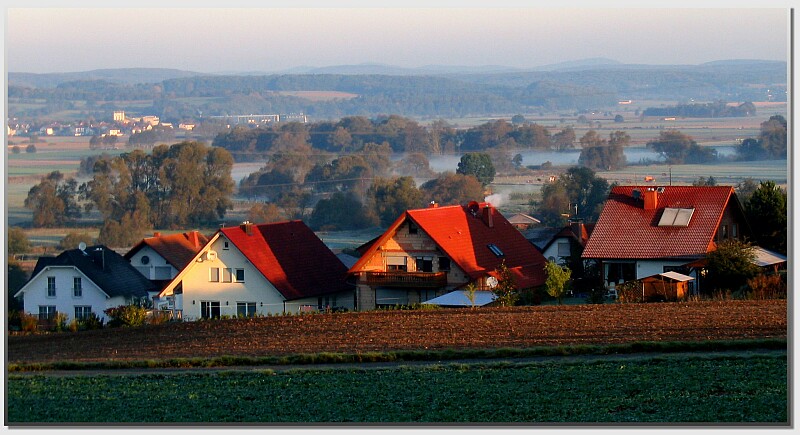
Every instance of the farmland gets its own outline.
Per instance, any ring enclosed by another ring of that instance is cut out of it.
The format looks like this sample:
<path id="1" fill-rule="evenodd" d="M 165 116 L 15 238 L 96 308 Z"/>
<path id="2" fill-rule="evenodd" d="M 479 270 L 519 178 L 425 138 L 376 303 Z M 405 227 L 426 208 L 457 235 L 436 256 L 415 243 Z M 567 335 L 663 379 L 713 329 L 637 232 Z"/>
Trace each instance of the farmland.
<path id="1" fill-rule="evenodd" d="M 192 322 L 117 329 L 8 337 L 8 360 L 11 365 L 62 362 L 84 363 L 89 370 L 70 376 L 55 374 L 9 374 L 7 420 L 16 424 L 28 422 L 80 422 L 357 423 L 447 422 L 452 423 L 695 423 L 721 422 L 787 424 L 787 351 L 779 343 L 787 337 L 786 301 L 716 301 L 650 304 L 622 304 L 320 314 Z M 297 366 L 277 371 L 265 366 L 207 370 L 149 370 L 170 358 L 184 358 L 177 368 L 199 358 L 220 361 L 284 355 L 355 355 L 366 360 L 371 352 L 388 352 L 394 350 L 418 351 L 417 359 L 433 358 L 429 364 L 398 363 L 371 368 L 367 365 L 320 368 Z M 669 343 L 688 352 L 539 358 L 519 361 L 502 359 L 514 349 L 573 349 L 632 344 Z M 772 349 L 731 352 L 692 351 L 691 345 L 751 343 L 760 341 Z M 445 349 L 457 354 L 469 350 L 496 349 L 491 359 L 437 363 Z M 94 373 L 91 364 L 109 367 L 115 363 L 140 369 Z M 147 359 L 145 367 L 124 364 Z"/>
<path id="2" fill-rule="evenodd" d="M 694 341 L 772 338 L 785 338 L 787 333 L 786 300 L 763 301 L 708 301 L 685 303 L 641 304 L 614 304 L 416 311 L 379 311 L 270 317 L 174 323 L 136 328 L 108 329 L 81 332 L 8 337 L 7 358 L 10 363 L 160 359 L 186 357 L 255 356 L 329 352 L 349 353 L 400 350 L 466 349 L 624 343 L 650 341 Z"/>

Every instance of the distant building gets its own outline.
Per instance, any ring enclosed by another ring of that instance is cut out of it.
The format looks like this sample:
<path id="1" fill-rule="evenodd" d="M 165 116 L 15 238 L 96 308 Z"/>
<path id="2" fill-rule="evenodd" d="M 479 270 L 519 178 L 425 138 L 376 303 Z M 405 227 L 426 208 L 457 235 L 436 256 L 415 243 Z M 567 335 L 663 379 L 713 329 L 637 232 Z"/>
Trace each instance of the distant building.
<path id="1" fill-rule="evenodd" d="M 113 121 L 118 122 L 125 122 L 126 119 L 124 111 L 114 111 L 113 114 Z"/>

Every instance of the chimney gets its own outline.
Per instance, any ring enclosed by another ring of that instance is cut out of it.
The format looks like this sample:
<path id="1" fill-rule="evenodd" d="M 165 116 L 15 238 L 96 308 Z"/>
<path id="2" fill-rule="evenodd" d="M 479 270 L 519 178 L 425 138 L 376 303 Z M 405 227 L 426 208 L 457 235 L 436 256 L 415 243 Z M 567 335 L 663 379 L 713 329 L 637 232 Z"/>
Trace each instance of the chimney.
<path id="1" fill-rule="evenodd" d="M 161 233 L 156 231 L 155 233 L 154 231 L 153 237 L 160 237 L 161 235 Z"/>
<path id="2" fill-rule="evenodd" d="M 570 226 L 573 233 L 579 240 L 583 240 L 583 229 L 584 225 L 583 222 L 579 221 L 570 221 Z"/>
<path id="3" fill-rule="evenodd" d="M 252 235 L 252 223 L 248 221 L 244 221 L 240 226 L 240 227 L 245 233 L 245 234 L 249 236 Z"/>
<path id="4" fill-rule="evenodd" d="M 189 240 L 195 248 L 199 248 L 200 247 L 199 236 L 198 231 L 196 230 L 189 233 Z"/>
<path id="5" fill-rule="evenodd" d="M 438 208 L 439 204 L 438 205 L 435 201 L 431 201 L 428 206 L 428 208 Z"/>
<path id="6" fill-rule="evenodd" d="M 644 202 L 644 210 L 653 210 L 657 209 L 658 203 L 658 192 L 653 188 L 647 188 L 642 194 Z"/>
<path id="7" fill-rule="evenodd" d="M 484 221 L 490 229 L 494 227 L 493 222 L 492 209 L 492 205 L 487 203 L 485 207 L 483 209 L 483 213 Z"/>

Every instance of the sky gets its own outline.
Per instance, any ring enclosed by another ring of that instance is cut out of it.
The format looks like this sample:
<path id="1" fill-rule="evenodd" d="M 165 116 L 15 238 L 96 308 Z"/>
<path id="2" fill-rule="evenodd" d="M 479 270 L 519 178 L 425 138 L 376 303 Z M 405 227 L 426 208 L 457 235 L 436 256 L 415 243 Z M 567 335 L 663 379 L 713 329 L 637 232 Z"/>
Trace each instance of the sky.
<path id="1" fill-rule="evenodd" d="M 108 7 L 116 2 L 76 2 L 77 7 L 64 8 L 54 4 L 12 0 L 5 10 L 5 71 L 41 73 L 86 71 L 96 69 L 144 67 L 149 68 L 170 68 L 208 73 L 231 72 L 275 72 L 301 66 L 316 67 L 375 63 L 406 67 L 434 65 L 467 66 L 497 65 L 526 68 L 590 58 L 607 58 L 624 63 L 643 64 L 697 64 L 714 60 L 740 59 L 788 60 L 789 12 L 782 2 L 762 2 L 767 8 L 702 6 L 704 1 L 688 3 L 702 7 L 643 8 L 619 2 L 596 9 L 573 4 L 568 8 L 536 6 L 537 2 L 525 2 L 525 6 L 502 0 L 487 9 L 476 2 L 403 2 L 410 7 L 367 7 L 371 3 L 354 1 L 341 6 L 325 8 L 323 3 L 297 1 L 276 3 L 283 7 L 257 7 L 233 0 L 222 7 L 183 7 L 170 1 L 125 3 L 139 8 Z"/>

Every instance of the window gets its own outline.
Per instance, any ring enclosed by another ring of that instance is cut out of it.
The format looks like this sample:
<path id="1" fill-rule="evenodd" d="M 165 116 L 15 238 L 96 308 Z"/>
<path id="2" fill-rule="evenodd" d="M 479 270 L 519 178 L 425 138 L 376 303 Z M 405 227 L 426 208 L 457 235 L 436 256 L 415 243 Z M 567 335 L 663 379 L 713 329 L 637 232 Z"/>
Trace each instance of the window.
<path id="1" fill-rule="evenodd" d="M 668 208 L 665 208 L 659 221 L 658 226 L 668 226 L 687 227 L 694 212 L 694 208 Z"/>
<path id="2" fill-rule="evenodd" d="M 237 302 L 237 316 L 242 317 L 251 317 L 255 316 L 256 312 L 256 302 Z"/>
<path id="3" fill-rule="evenodd" d="M 230 268 L 224 268 L 222 269 L 223 273 L 223 282 L 228 282 L 228 283 L 232 282 L 232 269 Z"/>
<path id="4" fill-rule="evenodd" d="M 39 312 L 38 314 L 39 320 L 45 320 L 54 318 L 56 313 L 56 307 L 54 306 L 39 306 Z"/>
<path id="5" fill-rule="evenodd" d="M 76 297 L 82 297 L 82 281 L 81 277 L 73 277 L 73 296 Z"/>
<path id="6" fill-rule="evenodd" d="M 201 301 L 201 318 L 220 318 L 220 301 Z"/>
<path id="7" fill-rule="evenodd" d="M 145 265 L 149 264 L 150 260 L 150 258 L 146 255 L 145 255 L 141 257 L 141 264 Z"/>
<path id="8" fill-rule="evenodd" d="M 47 297 L 56 297 L 56 278 L 51 276 L 47 277 Z"/>
<path id="9" fill-rule="evenodd" d="M 407 271 L 407 257 L 402 256 L 400 257 L 387 257 L 387 271 Z"/>
<path id="10" fill-rule="evenodd" d="M 731 238 L 736 239 L 738 239 L 739 236 L 738 231 L 738 224 L 734 223 L 731 226 Z"/>
<path id="11" fill-rule="evenodd" d="M 409 222 L 409 234 L 417 234 L 418 232 L 418 227 L 414 222 L 410 221 Z"/>
<path id="12" fill-rule="evenodd" d="M 90 317 L 91 317 L 92 313 L 91 306 L 75 306 L 74 309 L 75 314 L 74 318 L 80 320 L 86 319 Z"/>
<path id="13" fill-rule="evenodd" d="M 504 254 L 497 246 L 493 244 L 486 245 L 494 255 L 498 257 L 502 257 L 505 255 Z"/>
<path id="14" fill-rule="evenodd" d="M 720 239 L 723 240 L 727 239 L 728 237 L 728 225 L 724 224 L 720 226 Z"/>
<path id="15" fill-rule="evenodd" d="M 318 311 L 322 311 L 330 309 L 336 306 L 336 295 L 331 296 L 318 297 Z"/>
<path id="16" fill-rule="evenodd" d="M 224 241 L 223 244 L 223 250 L 229 250 L 229 243 L 228 241 Z"/>
<path id="17" fill-rule="evenodd" d="M 561 257 L 566 257 L 570 256 L 570 247 L 569 242 L 560 242 L 557 244 L 558 256 Z"/>
<path id="18" fill-rule="evenodd" d="M 236 282 L 244 282 L 245 280 L 245 270 L 243 269 L 236 269 L 235 272 Z"/>
<path id="19" fill-rule="evenodd" d="M 433 272 L 433 257 L 416 257 L 416 272 Z"/>
<path id="20" fill-rule="evenodd" d="M 450 271 L 451 269 L 451 265 L 450 258 L 448 257 L 439 257 L 438 261 L 438 265 L 439 271 Z"/>
<path id="21" fill-rule="evenodd" d="M 172 278 L 171 273 L 171 267 L 169 266 L 158 266 L 156 267 L 155 268 L 155 278 L 153 279 L 160 280 L 167 280 L 171 278 Z"/>
<path id="22" fill-rule="evenodd" d="M 219 268 L 218 268 L 213 267 L 209 269 L 209 282 L 219 282 L 220 279 L 219 274 Z"/>

